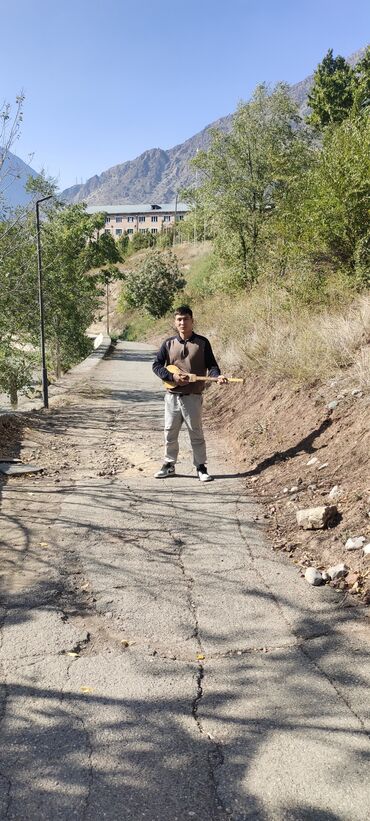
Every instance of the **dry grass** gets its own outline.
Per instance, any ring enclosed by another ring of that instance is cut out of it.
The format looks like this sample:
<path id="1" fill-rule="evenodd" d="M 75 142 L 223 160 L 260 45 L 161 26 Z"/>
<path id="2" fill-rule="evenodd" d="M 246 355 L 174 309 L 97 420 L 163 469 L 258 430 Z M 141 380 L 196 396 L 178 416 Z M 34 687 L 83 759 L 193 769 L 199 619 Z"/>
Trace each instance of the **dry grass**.
<path id="1" fill-rule="evenodd" d="M 208 297 L 207 261 L 211 253 L 211 243 L 184 243 L 174 249 L 188 281 L 187 287 L 195 315 L 196 329 L 210 337 L 225 372 L 234 373 L 241 371 L 248 373 L 262 372 L 273 380 L 292 379 L 298 384 L 312 384 L 332 377 L 347 368 L 351 368 L 359 387 L 370 391 L 370 295 L 352 297 L 346 285 L 341 289 L 340 279 L 333 280 L 334 294 L 329 295 L 330 307 L 317 307 L 292 296 L 288 291 L 269 282 L 262 283 L 251 292 L 228 297 L 224 292 Z M 112 293 L 111 308 L 111 324 L 115 331 L 127 327 L 128 338 L 152 341 L 156 344 L 172 329 L 172 315 L 157 321 L 137 311 L 127 312 L 124 317 L 116 310 L 120 287 L 117 283 L 116 292 Z M 147 252 L 142 250 L 127 261 L 128 268 L 138 265 Z"/>
<path id="2" fill-rule="evenodd" d="M 359 385 L 364 388 L 370 388 L 370 295 L 359 297 L 346 306 L 335 312 L 326 310 L 310 309 L 297 305 L 287 305 L 283 291 L 262 287 L 251 294 L 226 302 L 218 297 L 201 307 L 198 325 L 210 335 L 219 354 L 225 371 L 243 370 L 247 372 L 261 371 L 277 379 L 292 378 L 300 384 L 308 384 L 331 377 L 335 371 L 354 365 Z"/>

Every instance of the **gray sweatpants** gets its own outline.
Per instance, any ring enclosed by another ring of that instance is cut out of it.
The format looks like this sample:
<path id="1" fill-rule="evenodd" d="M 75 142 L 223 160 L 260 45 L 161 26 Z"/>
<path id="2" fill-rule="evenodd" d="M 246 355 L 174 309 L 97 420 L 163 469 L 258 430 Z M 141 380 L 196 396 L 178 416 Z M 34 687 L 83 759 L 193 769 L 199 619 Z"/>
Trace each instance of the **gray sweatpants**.
<path id="1" fill-rule="evenodd" d="M 178 439 L 182 423 L 185 422 L 190 438 L 193 454 L 193 460 L 195 467 L 206 463 L 206 448 L 202 425 L 202 408 L 203 398 L 201 394 L 191 394 L 181 396 L 167 392 L 164 397 L 165 405 L 165 461 L 168 462 L 176 463 L 179 449 Z"/>

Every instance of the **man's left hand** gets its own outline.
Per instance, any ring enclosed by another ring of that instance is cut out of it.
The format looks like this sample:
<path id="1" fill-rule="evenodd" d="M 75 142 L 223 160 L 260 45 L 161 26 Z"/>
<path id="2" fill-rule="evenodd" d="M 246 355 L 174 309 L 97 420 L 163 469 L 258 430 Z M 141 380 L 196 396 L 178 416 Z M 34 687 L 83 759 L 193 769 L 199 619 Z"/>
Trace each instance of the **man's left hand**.
<path id="1" fill-rule="evenodd" d="M 217 383 L 220 384 L 227 384 L 228 382 L 228 381 L 227 377 L 220 375 L 218 378 Z"/>

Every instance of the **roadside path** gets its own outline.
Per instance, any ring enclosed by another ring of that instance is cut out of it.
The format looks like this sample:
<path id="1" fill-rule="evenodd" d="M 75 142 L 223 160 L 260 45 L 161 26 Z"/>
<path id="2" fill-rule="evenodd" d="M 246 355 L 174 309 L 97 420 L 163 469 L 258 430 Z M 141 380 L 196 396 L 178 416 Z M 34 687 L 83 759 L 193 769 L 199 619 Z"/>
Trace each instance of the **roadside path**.
<path id="1" fill-rule="evenodd" d="M 76 382 L 68 400 L 55 401 L 52 411 L 35 415 L 33 441 L 23 444 L 48 466 L 43 477 L 10 479 L 3 489 L 0 528 L 3 576 L 0 611 L 0 664 L 5 683 L 0 689 L 0 819 L 48 819 L 177 821 L 227 819 L 363 821 L 368 817 L 368 771 L 369 665 L 362 614 L 344 607 L 342 596 L 331 589 L 310 589 L 292 565 L 275 555 L 265 541 L 256 504 L 246 495 L 243 480 L 223 457 L 218 442 L 209 440 L 210 468 L 217 480 L 202 486 L 195 477 L 185 433 L 176 478 L 156 482 L 151 476 L 162 457 L 162 393 L 151 369 L 152 352 L 147 345 L 120 343 L 114 353 L 95 368 L 93 376 Z"/>

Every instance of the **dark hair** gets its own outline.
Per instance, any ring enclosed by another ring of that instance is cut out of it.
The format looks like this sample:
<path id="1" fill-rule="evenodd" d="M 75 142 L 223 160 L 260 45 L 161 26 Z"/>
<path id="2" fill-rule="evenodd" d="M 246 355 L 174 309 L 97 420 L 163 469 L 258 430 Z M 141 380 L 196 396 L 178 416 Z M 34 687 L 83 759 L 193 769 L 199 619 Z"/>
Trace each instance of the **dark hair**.
<path id="1" fill-rule="evenodd" d="M 176 308 L 174 313 L 176 318 L 177 315 L 188 315 L 192 318 L 193 318 L 193 314 L 191 308 L 187 305 L 182 305 L 177 308 Z"/>

